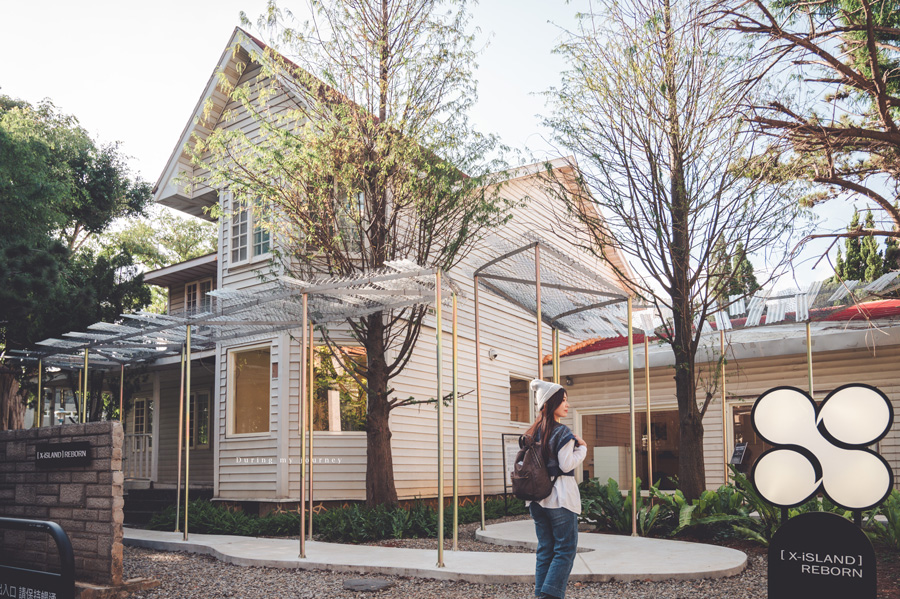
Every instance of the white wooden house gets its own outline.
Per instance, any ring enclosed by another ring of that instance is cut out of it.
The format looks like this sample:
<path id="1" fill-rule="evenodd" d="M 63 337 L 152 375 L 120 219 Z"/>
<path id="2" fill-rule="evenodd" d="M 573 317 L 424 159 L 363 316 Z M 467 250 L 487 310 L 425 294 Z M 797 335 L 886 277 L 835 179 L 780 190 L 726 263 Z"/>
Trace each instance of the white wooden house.
<path id="1" fill-rule="evenodd" d="M 195 356 L 193 373 L 194 414 L 199 442 L 191 457 L 191 484 L 212 486 L 216 500 L 295 503 L 300 495 L 299 464 L 301 453 L 298 419 L 301 360 L 297 329 L 221 343 L 207 355 Z M 503 492 L 501 433 L 522 433 L 533 418 L 527 394 L 527 382 L 538 374 L 536 318 L 503 299 L 482 290 L 480 306 L 485 490 L 487 494 Z M 254 226 L 253 215 L 243 212 L 238 222 L 223 216 L 219 221 L 218 253 L 148 273 L 145 281 L 169 288 L 169 311 L 189 313 L 207 300 L 204 291 L 216 289 L 263 290 L 260 274 L 270 269 L 270 250 L 278 241 Z M 224 112 L 243 110 L 218 89 L 216 73 L 210 78 L 155 188 L 155 201 L 198 218 L 209 218 L 207 209 L 219 203 L 225 216 L 231 211 L 227 189 L 193 188 L 187 182 L 196 174 L 183 147 L 195 136 L 204 136 L 219 126 L 253 127 L 250 119 L 221 120 Z M 479 243 L 458 268 L 448 274 L 461 289 L 463 298 L 459 308 L 459 387 L 464 397 L 459 406 L 460 495 L 477 495 L 479 487 L 476 429 L 473 289 L 472 271 L 493 256 L 491 242 Z M 539 177 L 543 164 L 510 172 L 502 192 L 523 203 L 514 213 L 511 222 L 493 234 L 495 239 L 510 242 L 540 235 L 608 280 L 617 281 L 609 260 L 624 272 L 627 267 L 617 254 L 599 260 L 583 255 L 559 235 L 558 208 L 542 188 Z M 390 420 L 395 480 L 399 499 L 437 496 L 436 409 L 431 405 L 394 409 Z M 317 502 L 365 499 L 366 438 L 363 430 L 342 430 L 333 412 L 315 423 L 314 497 Z M 170 358 L 153 366 L 153 385 L 147 397 L 151 410 L 154 455 L 150 482 L 157 487 L 173 486 L 176 481 L 175 452 L 178 409 L 178 360 Z M 409 365 L 391 384 L 398 397 L 432 398 L 436 394 L 435 319 L 429 314 Z M 261 53 L 262 44 L 238 29 L 234 32 L 216 68 L 236 84 L 259 75 L 250 57 Z M 126 431 L 128 435 L 146 434 L 145 412 Z M 451 379 L 450 359 L 443 363 L 445 391 Z M 543 348 L 550 348 L 551 331 L 544 327 Z M 451 439 L 452 423 L 445 417 L 445 439 Z M 575 235 L 575 225 L 565 224 L 565 235 Z M 449 314 L 440 325 L 450 334 Z M 576 342 L 575 338 L 562 336 L 563 346 Z M 554 165 L 566 170 L 565 160 Z"/>

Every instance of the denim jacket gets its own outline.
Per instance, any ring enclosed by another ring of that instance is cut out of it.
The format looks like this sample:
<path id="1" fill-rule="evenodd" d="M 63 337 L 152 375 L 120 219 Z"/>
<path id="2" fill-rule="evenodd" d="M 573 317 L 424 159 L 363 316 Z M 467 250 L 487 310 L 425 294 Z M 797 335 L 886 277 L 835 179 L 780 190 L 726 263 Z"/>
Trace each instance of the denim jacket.
<path id="1" fill-rule="evenodd" d="M 546 466 L 552 479 L 558 476 L 575 476 L 574 470 L 567 472 L 562 472 L 559 467 L 558 456 L 559 450 L 570 441 L 574 439 L 574 433 L 566 426 L 559 423 L 551 430 L 550 438 L 548 445 L 549 455 Z M 540 440 L 540 431 L 536 431 L 536 438 Z"/>

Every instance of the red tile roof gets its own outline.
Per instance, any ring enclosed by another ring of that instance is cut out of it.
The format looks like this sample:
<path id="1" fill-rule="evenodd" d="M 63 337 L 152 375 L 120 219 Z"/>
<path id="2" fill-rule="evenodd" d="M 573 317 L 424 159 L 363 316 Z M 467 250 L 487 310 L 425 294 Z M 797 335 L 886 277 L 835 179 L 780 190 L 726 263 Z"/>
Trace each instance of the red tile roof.
<path id="1" fill-rule="evenodd" d="M 811 310 L 811 318 L 812 322 L 835 321 L 844 321 L 887 318 L 900 316 L 900 300 L 896 299 L 867 302 L 856 305 L 832 307 L 825 307 Z M 596 338 L 580 342 L 566 348 L 559 353 L 561 357 L 571 356 L 598 352 L 627 346 L 627 337 L 623 336 L 618 337 Z M 731 321 L 736 328 L 741 328 L 746 322 L 746 318 L 739 318 Z M 642 344 L 644 340 L 644 334 L 634 334 L 634 345 Z M 543 362 L 548 364 L 552 362 L 551 356 L 547 355 Z M 653 341 L 659 340 L 659 336 L 653 336 L 648 340 Z M 760 325 L 765 325 L 765 316 L 760 320 Z M 795 322 L 792 317 L 785 322 Z M 715 330 L 715 323 L 710 324 Z M 792 312 L 785 316 L 792 316 Z"/>

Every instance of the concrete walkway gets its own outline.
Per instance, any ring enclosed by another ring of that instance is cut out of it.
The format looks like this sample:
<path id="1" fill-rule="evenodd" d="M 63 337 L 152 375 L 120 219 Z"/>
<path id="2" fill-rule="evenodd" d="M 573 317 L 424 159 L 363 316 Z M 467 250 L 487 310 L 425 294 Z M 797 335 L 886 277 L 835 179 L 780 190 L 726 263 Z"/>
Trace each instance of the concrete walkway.
<path id="1" fill-rule="evenodd" d="M 488 552 L 444 551 L 444 568 L 436 567 L 437 551 L 328 543 L 310 541 L 306 543 L 306 559 L 299 559 L 299 542 L 295 540 L 192 534 L 189 541 L 183 541 L 181 533 L 142 530 L 125 528 L 125 545 L 170 551 L 184 551 L 212 555 L 225 562 L 245 566 L 332 570 L 344 572 L 387 574 L 446 580 L 460 580 L 479 583 L 533 583 L 535 562 L 534 554 Z M 740 551 L 716 546 L 675 541 L 589 533 L 579 533 L 579 547 L 571 577 L 573 581 L 617 581 L 713 578 L 736 575 L 746 568 L 747 556 Z M 536 547 L 536 538 L 533 524 L 529 519 L 487 526 L 486 531 L 477 531 L 478 539 L 492 544 Z"/>

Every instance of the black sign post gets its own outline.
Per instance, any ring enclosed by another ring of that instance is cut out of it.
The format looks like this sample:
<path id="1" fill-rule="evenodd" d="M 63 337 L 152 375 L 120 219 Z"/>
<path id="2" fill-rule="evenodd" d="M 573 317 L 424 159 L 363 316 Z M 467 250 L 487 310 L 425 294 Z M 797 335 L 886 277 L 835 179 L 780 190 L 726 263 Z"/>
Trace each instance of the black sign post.
<path id="1" fill-rule="evenodd" d="M 802 597 L 814 597 L 818 599 L 875 599 L 877 591 L 876 562 L 874 549 L 866 534 L 850 521 L 837 514 L 825 512 L 808 512 L 794 517 L 783 524 L 772 538 L 768 554 L 768 599 L 796 599 Z"/>

